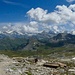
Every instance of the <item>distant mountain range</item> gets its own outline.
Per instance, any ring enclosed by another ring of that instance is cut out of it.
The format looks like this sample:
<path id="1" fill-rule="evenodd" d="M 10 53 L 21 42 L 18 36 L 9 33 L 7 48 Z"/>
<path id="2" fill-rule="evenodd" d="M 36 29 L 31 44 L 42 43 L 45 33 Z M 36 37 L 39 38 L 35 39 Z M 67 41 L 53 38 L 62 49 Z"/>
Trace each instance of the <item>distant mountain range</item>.
<path id="1" fill-rule="evenodd" d="M 70 47 L 70 45 L 73 47 L 75 47 L 75 33 L 74 35 L 75 32 L 74 31 L 68 32 L 70 31 L 61 31 L 57 32 L 52 29 L 53 30 L 45 31 L 46 30 L 39 32 L 32 32 L 28 31 L 27 33 L 25 26 L 23 25 L 24 26 L 20 25 L 16 25 L 18 26 L 12 25 L 8 25 L 6 26 L 2 26 L 0 29 L 0 50 L 33 50 L 40 49 L 38 50 L 43 49 L 47 48 L 46 49 L 57 47 L 61 47 L 65 46 Z"/>
<path id="2" fill-rule="evenodd" d="M 53 27 L 49 30 L 48 31 L 46 30 L 41 31 L 39 30 L 40 31 L 34 30 L 36 28 L 32 29 L 27 25 L 17 25 L 7 24 L 9 25 L 4 25 L 0 27 L 0 34 L 8 36 L 21 36 L 19 35 L 23 36 L 26 35 L 27 36 L 38 35 L 39 33 L 39 37 L 41 35 L 48 35 L 53 36 L 53 34 L 64 33 L 69 33 L 75 35 L 75 30 L 70 31 L 66 31 L 63 29 L 64 30 L 60 29 L 64 26 L 61 26 L 61 28 L 59 27 L 58 31 L 57 29 L 53 29 Z"/>
<path id="3" fill-rule="evenodd" d="M 44 48 L 48 49 L 49 48 L 60 47 L 64 46 L 68 46 L 69 44 L 69 48 L 71 44 L 72 47 L 75 47 L 75 35 L 72 34 L 72 31 L 71 33 L 64 31 L 66 32 L 60 33 L 56 33 L 52 31 L 47 32 L 43 31 L 44 32 L 34 34 L 30 33 L 28 33 L 22 32 L 24 33 L 16 31 L 11 31 L 13 30 L 9 31 L 8 28 L 5 32 L 3 29 L 0 33 L 0 50 L 34 50 Z"/>

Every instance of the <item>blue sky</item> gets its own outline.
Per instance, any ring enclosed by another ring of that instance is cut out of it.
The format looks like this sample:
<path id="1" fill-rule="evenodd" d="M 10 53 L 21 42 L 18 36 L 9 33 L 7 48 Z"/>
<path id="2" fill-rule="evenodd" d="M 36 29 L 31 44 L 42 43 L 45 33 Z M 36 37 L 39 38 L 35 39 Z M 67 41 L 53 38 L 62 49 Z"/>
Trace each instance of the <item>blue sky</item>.
<path id="1" fill-rule="evenodd" d="M 5 22 L 24 22 L 28 19 L 25 19 L 28 17 L 25 17 L 27 10 L 28 12 L 31 8 L 35 8 L 39 7 L 43 9 L 48 10 L 50 12 L 54 11 L 55 7 L 58 5 L 65 5 L 69 6 L 70 4 L 74 4 L 75 2 L 70 3 L 65 0 L 0 0 L 0 22 L 4 23 Z"/>

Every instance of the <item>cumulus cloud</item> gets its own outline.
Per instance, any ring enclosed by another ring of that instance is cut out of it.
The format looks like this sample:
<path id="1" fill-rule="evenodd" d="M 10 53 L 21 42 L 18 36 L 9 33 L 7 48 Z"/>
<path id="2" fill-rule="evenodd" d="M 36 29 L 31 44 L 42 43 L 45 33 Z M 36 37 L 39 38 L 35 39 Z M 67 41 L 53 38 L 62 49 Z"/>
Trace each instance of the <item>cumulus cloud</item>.
<path id="1" fill-rule="evenodd" d="M 70 3 L 75 1 L 75 0 L 65 0 Z"/>
<path id="2" fill-rule="evenodd" d="M 43 10 L 45 9 L 39 8 L 39 7 L 35 9 L 33 8 L 27 12 L 27 14 L 30 18 L 38 23 L 40 23 L 43 29 L 48 29 L 48 30 L 52 28 L 57 31 L 60 31 L 62 29 L 63 30 L 64 28 L 64 32 L 66 30 L 70 31 L 71 29 L 75 29 L 74 26 L 75 28 L 75 4 L 71 5 L 67 7 L 66 5 L 62 5 L 61 7 L 61 5 L 57 5 L 55 10 L 54 11 L 49 13 L 48 10 Z"/>
<path id="3" fill-rule="evenodd" d="M 37 8 L 35 9 L 33 8 L 27 12 L 27 13 L 30 18 L 35 20 L 39 22 L 43 22 L 53 24 L 65 24 L 69 22 L 74 23 L 75 24 L 73 20 L 75 20 L 75 5 L 71 5 L 68 7 L 64 5 L 62 6 L 58 5 L 57 7 L 56 5 L 56 10 L 54 12 L 48 13 L 48 11 L 41 8 Z"/>
<path id="4" fill-rule="evenodd" d="M 38 28 L 38 22 L 34 21 L 31 21 L 29 24 L 30 26 L 34 28 Z"/>
<path id="5" fill-rule="evenodd" d="M 75 24 L 74 19 L 75 21 L 75 4 L 73 5 L 71 5 L 68 7 L 64 5 L 61 6 L 59 5 L 56 6 L 56 10 L 53 11 L 55 12 L 52 12 L 48 13 L 48 11 L 41 8 L 37 8 L 35 9 L 33 8 L 27 12 L 28 16 L 32 19 L 37 21 L 38 22 L 48 23 L 53 24 L 59 24 L 57 25 L 62 24 L 66 24 L 70 22 L 71 23 Z"/>
<path id="6" fill-rule="evenodd" d="M 51 22 L 54 23 L 58 22 L 59 18 L 60 19 L 59 15 L 56 14 L 58 13 L 52 12 L 53 13 L 48 13 L 48 11 L 38 7 L 38 8 L 35 9 L 33 8 L 27 12 L 27 13 L 30 18 L 40 22 L 44 22 L 48 23 L 50 20 L 50 24 Z M 55 17 L 58 17 L 56 20 Z M 55 19 L 55 20 L 54 21 L 54 19 Z"/>

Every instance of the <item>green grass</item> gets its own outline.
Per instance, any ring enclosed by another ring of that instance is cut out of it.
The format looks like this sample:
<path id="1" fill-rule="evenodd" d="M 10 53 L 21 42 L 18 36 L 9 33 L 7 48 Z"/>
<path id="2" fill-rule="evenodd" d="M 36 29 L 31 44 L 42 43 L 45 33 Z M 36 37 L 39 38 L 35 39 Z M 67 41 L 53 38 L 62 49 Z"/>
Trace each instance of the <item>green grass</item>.
<path id="1" fill-rule="evenodd" d="M 42 47 L 38 48 L 38 49 L 33 51 L 29 50 L 15 50 L 17 51 L 9 50 L 0 50 L 0 54 L 4 54 L 9 56 L 12 57 L 21 57 L 34 56 L 36 55 L 43 56 L 41 55 L 46 56 L 52 54 L 53 54 L 57 53 L 60 57 L 62 55 L 63 57 L 63 55 L 67 56 L 71 56 L 75 55 L 75 49 L 73 48 L 67 48 L 63 47 L 51 48 L 46 49 L 45 47 Z"/>
<path id="2" fill-rule="evenodd" d="M 6 50 L 0 50 L 0 54 L 4 54 L 9 56 L 10 57 L 21 57 L 30 56 L 34 54 L 34 52 L 28 51 L 18 51 Z"/>

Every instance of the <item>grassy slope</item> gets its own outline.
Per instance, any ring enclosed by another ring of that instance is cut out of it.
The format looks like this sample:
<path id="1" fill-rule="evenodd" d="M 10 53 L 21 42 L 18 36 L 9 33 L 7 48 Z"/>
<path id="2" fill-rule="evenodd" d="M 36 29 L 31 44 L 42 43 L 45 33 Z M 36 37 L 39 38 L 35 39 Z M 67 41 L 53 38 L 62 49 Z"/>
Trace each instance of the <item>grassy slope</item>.
<path id="1" fill-rule="evenodd" d="M 0 50 L 0 54 L 4 54 L 10 56 L 11 57 L 22 56 L 20 57 L 31 56 L 39 55 L 42 56 L 40 55 L 46 56 L 51 54 L 55 55 L 53 54 L 58 54 L 58 56 L 63 56 L 63 55 L 67 56 L 71 56 L 75 55 L 75 49 L 73 48 L 60 47 L 52 48 L 47 48 L 43 46 L 41 47 L 39 47 L 39 49 L 32 51 L 28 50 L 22 51 L 24 50 L 20 51 L 22 50 L 18 51 L 6 50 Z"/>

